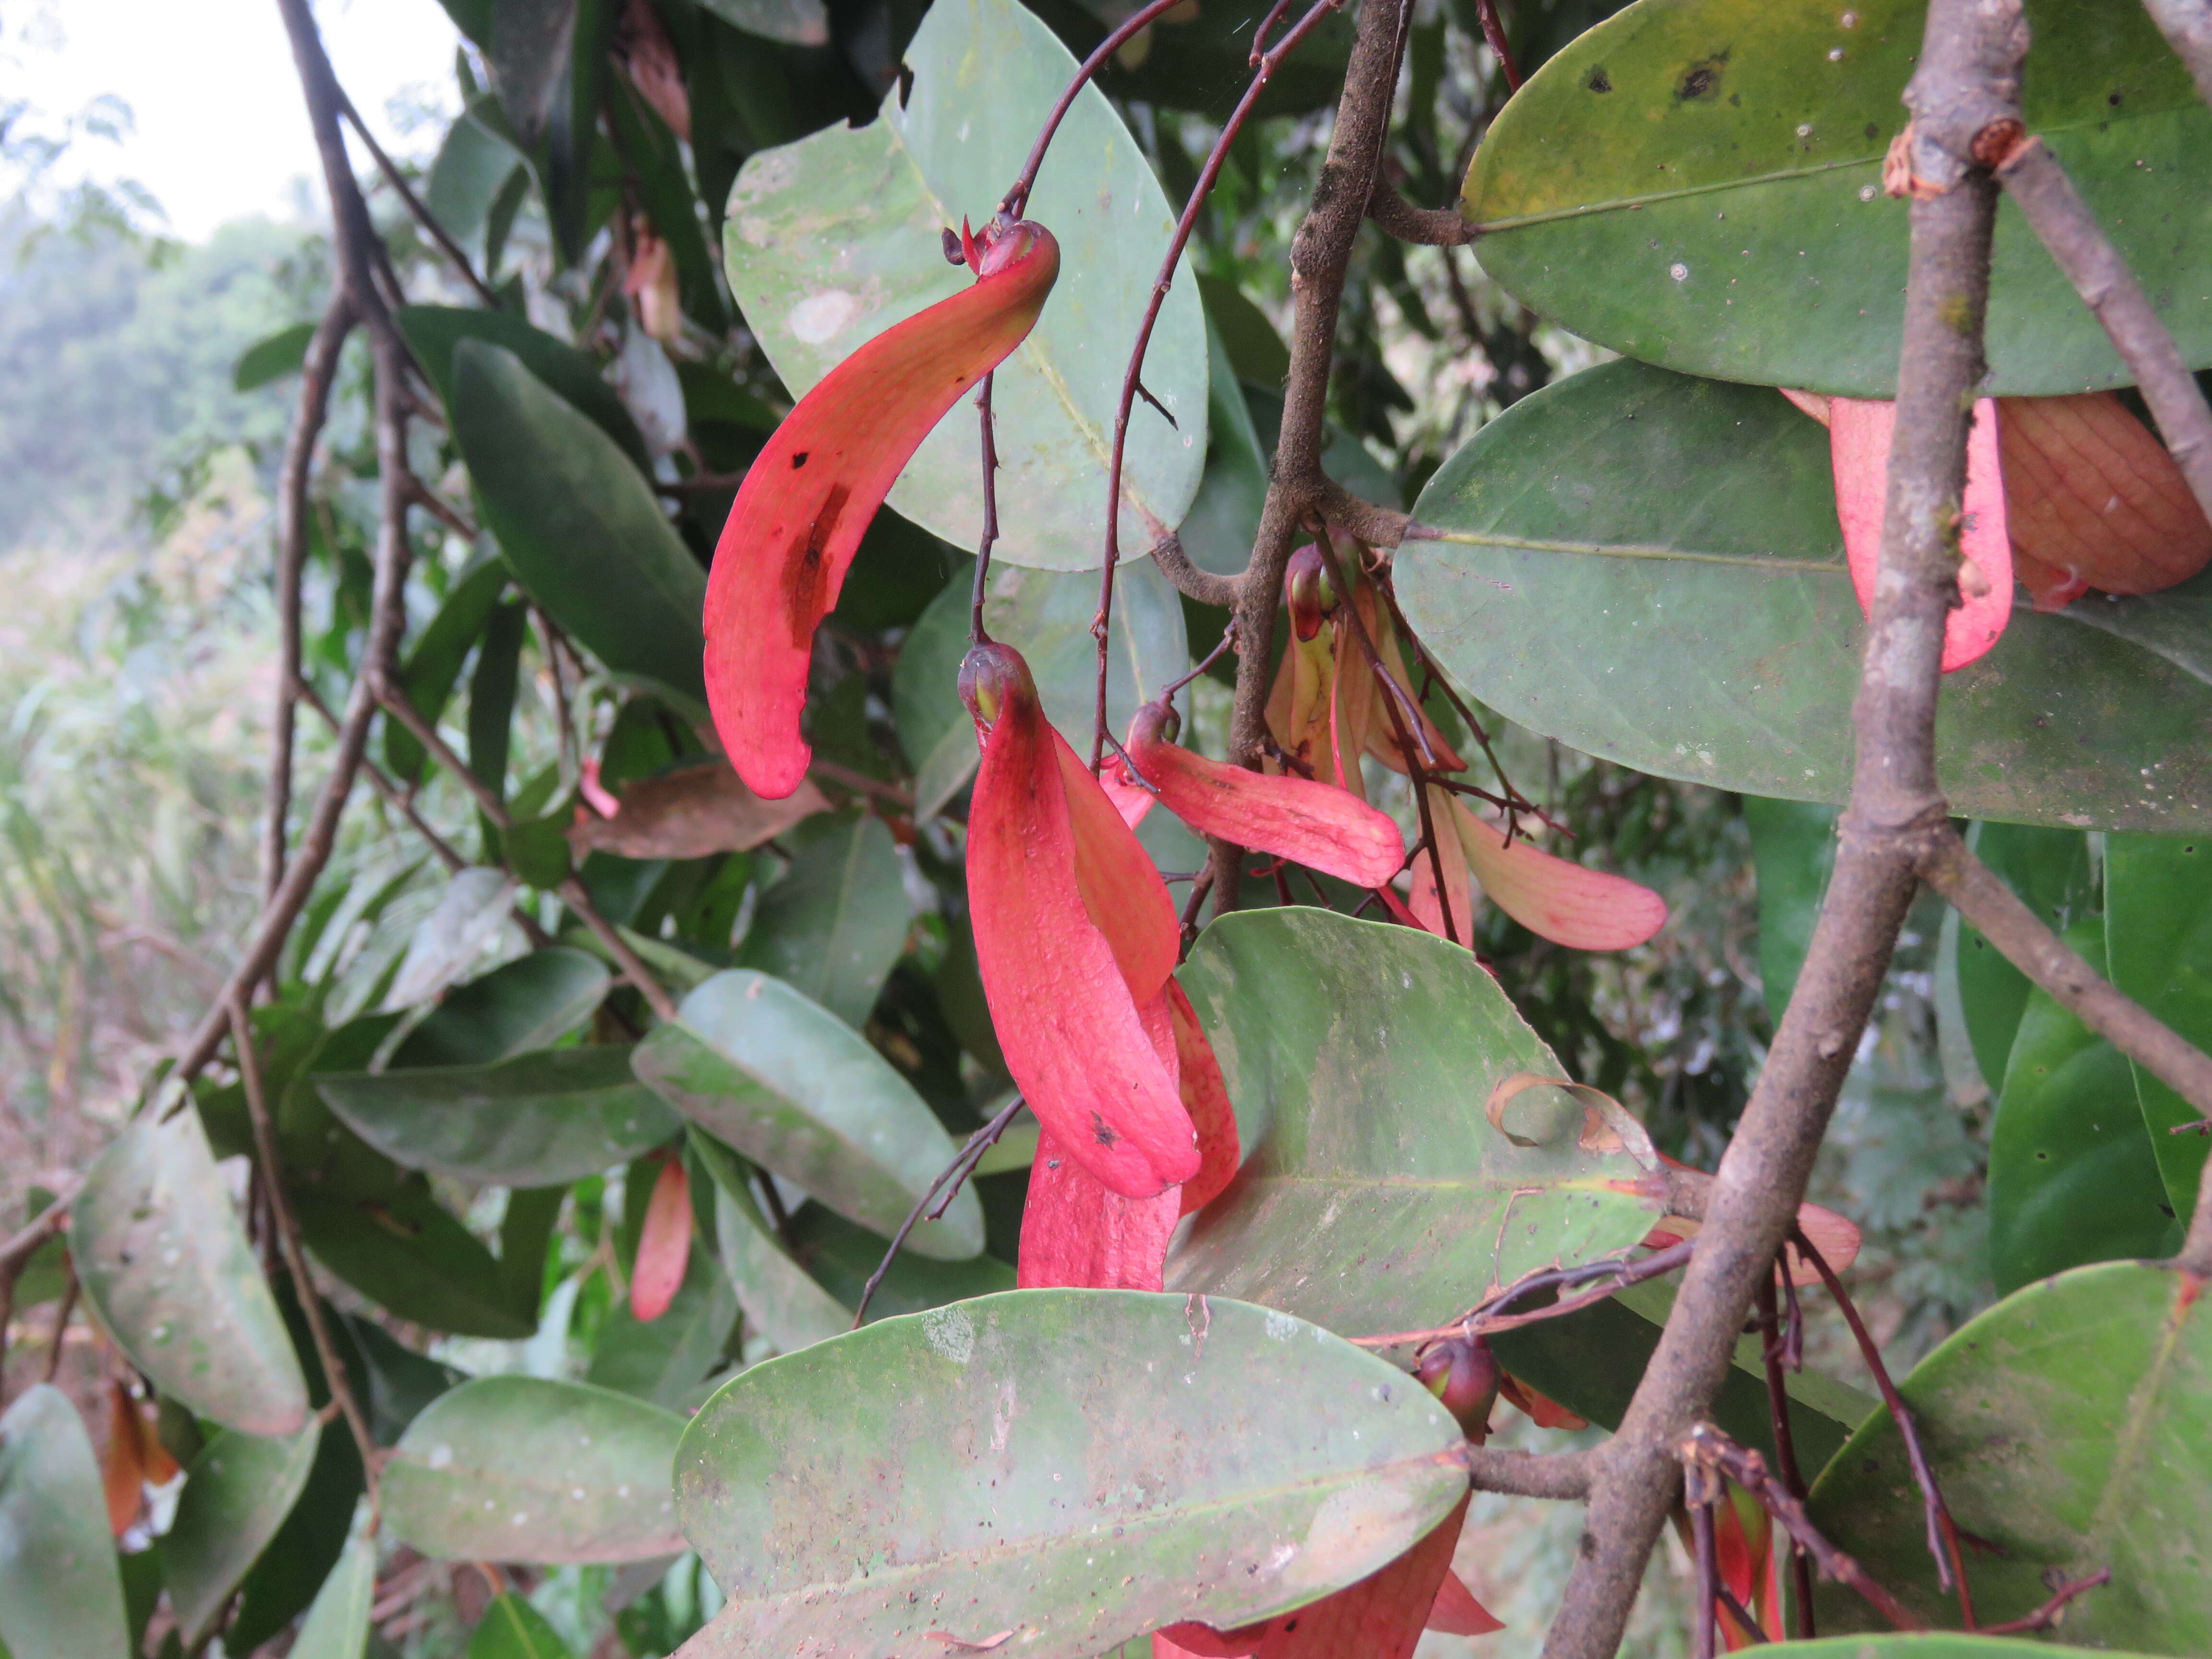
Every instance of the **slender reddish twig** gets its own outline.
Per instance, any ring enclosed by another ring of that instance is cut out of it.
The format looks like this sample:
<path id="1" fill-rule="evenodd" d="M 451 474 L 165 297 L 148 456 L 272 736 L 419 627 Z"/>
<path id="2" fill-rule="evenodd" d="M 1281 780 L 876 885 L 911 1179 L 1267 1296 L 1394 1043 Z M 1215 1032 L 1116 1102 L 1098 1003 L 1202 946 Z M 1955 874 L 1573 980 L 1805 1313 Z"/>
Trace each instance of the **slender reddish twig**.
<path id="1" fill-rule="evenodd" d="M 1696 1574 L 1693 1659 L 1715 1659 L 1717 1643 L 1717 1599 L 1721 1587 L 1717 1570 L 1713 1504 L 1722 1483 L 1711 1468 L 1692 1463 L 1686 1473 L 1686 1497 L 1693 1538 Z"/>
<path id="2" fill-rule="evenodd" d="M 1784 1336 L 1779 1330 L 1774 1277 L 1771 1276 L 1760 1290 L 1757 1307 L 1778 1471 L 1787 1490 L 1802 1502 L 1808 1491 L 1797 1462 L 1784 1376 L 1799 1313 L 1793 1287 L 1790 1305 L 1790 1334 Z M 1798 1640 L 1814 1638 L 1810 1562 L 1793 1540 L 1789 1542 Z M 1785 1285 L 1791 1283 L 1786 1260 L 1778 1256 L 1778 1275 Z"/>
<path id="3" fill-rule="evenodd" d="M 985 1152 L 999 1139 L 1026 1102 L 1018 1093 L 990 1121 L 971 1134 L 910 1210 L 892 1237 L 877 1269 L 866 1283 L 856 1306 L 852 1329 L 860 1329 L 869 1304 L 910 1233 L 928 1212 L 931 1219 L 940 1218 Z M 933 1212 L 928 1207 L 943 1194 Z"/>
<path id="4" fill-rule="evenodd" d="M 1522 83 L 1522 78 L 1506 37 L 1495 0 L 1477 0 L 1477 12 L 1486 41 L 1498 60 L 1510 92 L 1517 90 Z"/>
<path id="5" fill-rule="evenodd" d="M 1668 1273 L 1689 1261 L 1697 1243 L 1694 1237 L 1636 1261 L 1611 1258 L 1569 1268 L 1544 1269 L 1527 1274 L 1446 1326 L 1349 1339 L 1357 1346 L 1372 1348 L 1394 1347 L 1447 1336 L 1472 1337 L 1562 1316 L 1601 1299 L 1621 1289 Z M 1611 1280 L 1592 1291 L 1523 1314 L 1504 1314 L 1498 1311 L 1524 1297 L 1544 1288 L 1565 1288 L 1601 1278 Z"/>
<path id="6" fill-rule="evenodd" d="M 2002 1635 L 2025 1634 L 2050 1627 L 2057 1622 L 2059 1613 L 2070 1601 L 2088 1590 L 2106 1584 L 2113 1576 L 2111 1568 L 2102 1569 L 2087 1577 L 2064 1584 L 2038 1610 L 2021 1618 L 1984 1627 L 1978 1634 Z"/>
<path id="7" fill-rule="evenodd" d="M 1799 1225 L 1793 1223 L 1790 1237 L 1794 1247 L 1811 1262 L 1844 1316 L 1887 1407 L 1899 1427 L 1922 1498 L 1926 1522 L 1927 1543 L 1936 1566 L 1939 1583 L 1947 1591 L 1955 1586 L 1965 1629 L 1974 1630 L 1976 1622 L 1956 1527 L 1927 1455 L 1912 1415 L 1896 1389 L 1880 1353 L 1854 1304 L 1832 1268 Z"/>
<path id="8" fill-rule="evenodd" d="M 1287 12 L 1292 0 L 1276 0 L 1255 28 L 1252 45 L 1248 54 L 1248 67 L 1257 69 L 1264 54 L 1266 39 Z"/>
<path id="9" fill-rule="evenodd" d="M 970 645 L 981 645 L 989 641 L 984 621 L 987 580 L 993 548 L 999 534 L 995 475 L 1000 465 L 996 451 L 993 402 L 994 372 L 985 374 L 975 404 L 980 414 L 982 502 L 982 524 L 971 591 Z"/>
<path id="10" fill-rule="evenodd" d="M 1119 551 L 1119 521 L 1127 429 L 1149 343 L 1182 255 L 1233 143 L 1283 58 L 1297 46 L 1343 0 L 1318 0 L 1275 47 L 1267 52 L 1206 159 L 1164 255 L 1132 350 L 1121 391 L 1109 459 L 1100 605 L 1091 629 L 1097 644 L 1097 670 L 1091 767 L 1095 775 L 1103 763 L 1107 723 L 1106 707 L 1110 614 Z"/>
<path id="11" fill-rule="evenodd" d="M 1000 204 L 1000 215 L 1018 219 L 1025 209 L 1037 174 L 1058 128 L 1084 87 L 1091 82 L 1109 58 L 1148 24 L 1182 0 L 1150 0 L 1148 3 L 1116 27 L 1083 62 L 1048 116 L 1019 176 Z"/>

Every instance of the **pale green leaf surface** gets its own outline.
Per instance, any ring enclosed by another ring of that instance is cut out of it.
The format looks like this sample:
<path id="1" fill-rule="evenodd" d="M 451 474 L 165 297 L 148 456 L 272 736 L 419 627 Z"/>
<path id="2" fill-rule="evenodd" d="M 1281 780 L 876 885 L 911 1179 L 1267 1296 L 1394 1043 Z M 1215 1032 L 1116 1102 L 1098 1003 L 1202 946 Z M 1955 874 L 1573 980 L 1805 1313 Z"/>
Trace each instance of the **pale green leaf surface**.
<path id="1" fill-rule="evenodd" d="M 170 1598 L 185 1646 L 193 1646 L 222 1617 L 231 1596 L 276 1533 L 306 1487 L 319 1443 L 321 1425 L 312 1424 L 290 1437 L 270 1438 L 225 1431 L 215 1437 L 191 1462 L 171 1526 L 161 1543 Z"/>
<path id="2" fill-rule="evenodd" d="M 52 1385 L 33 1384 L 0 1416 L 0 1642 L 14 1659 L 125 1659 L 130 1650 L 122 1586 L 108 1530 L 100 1469 L 82 1420 L 67 1396 Z"/>

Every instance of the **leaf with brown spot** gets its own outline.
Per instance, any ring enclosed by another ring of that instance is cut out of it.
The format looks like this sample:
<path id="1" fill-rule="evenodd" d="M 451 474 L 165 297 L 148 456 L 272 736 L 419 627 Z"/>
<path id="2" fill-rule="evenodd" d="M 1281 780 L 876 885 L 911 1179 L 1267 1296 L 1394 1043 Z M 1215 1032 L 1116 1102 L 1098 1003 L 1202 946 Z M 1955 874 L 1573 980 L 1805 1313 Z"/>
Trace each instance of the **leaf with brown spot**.
<path id="1" fill-rule="evenodd" d="M 827 798 L 809 781 L 802 781 L 790 795 L 767 800 L 751 791 L 726 763 L 693 766 L 629 785 L 617 799 L 618 810 L 611 817 L 585 818 L 568 831 L 568 842 L 579 859 L 596 850 L 633 860 L 698 858 L 720 852 L 749 850 L 783 833 L 803 819 L 831 806 Z"/>

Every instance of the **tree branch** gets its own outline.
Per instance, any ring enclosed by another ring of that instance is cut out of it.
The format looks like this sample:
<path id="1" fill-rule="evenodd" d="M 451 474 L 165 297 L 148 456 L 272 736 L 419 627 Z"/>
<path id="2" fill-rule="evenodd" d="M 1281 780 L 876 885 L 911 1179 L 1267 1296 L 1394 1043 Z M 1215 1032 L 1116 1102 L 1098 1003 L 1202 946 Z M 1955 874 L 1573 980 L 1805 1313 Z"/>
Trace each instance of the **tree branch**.
<path id="1" fill-rule="evenodd" d="M 1317 502 L 1330 372 L 1346 273 L 1378 173 L 1410 13 L 1410 0 L 1365 0 L 1360 9 L 1342 94 L 1310 210 L 1293 237 L 1291 257 L 1294 309 L 1291 357 L 1274 472 L 1235 612 L 1239 660 L 1227 754 L 1232 763 L 1258 770 L 1267 740 L 1265 710 L 1271 684 L 1271 649 L 1285 568 L 1296 538 Z M 1213 896 L 1217 915 L 1236 908 L 1242 878 L 1242 851 L 1223 842 L 1213 848 Z"/>
<path id="2" fill-rule="evenodd" d="M 342 292 L 330 305 L 311 339 L 305 356 L 298 410 L 281 465 L 277 551 L 275 584 L 280 635 L 276 694 L 272 721 L 272 759 L 267 790 L 263 860 L 264 907 L 273 900 L 283 879 L 291 805 L 297 690 L 301 680 L 301 589 L 309 524 L 309 489 L 315 450 L 325 421 L 340 351 L 357 319 L 348 297 Z"/>
<path id="3" fill-rule="evenodd" d="M 1514 1496 L 1577 1502 L 1588 1495 L 1591 1455 L 1586 1451 L 1540 1454 L 1502 1448 L 1469 1446 L 1464 1449 L 1472 1484 L 1480 1490 Z"/>
<path id="4" fill-rule="evenodd" d="M 242 994 L 229 1001 L 228 1015 L 263 1182 L 296 1301 L 307 1324 L 328 1389 L 351 1430 L 362 1461 L 369 1503 L 368 1534 L 375 1535 L 380 1512 L 380 1451 L 332 1339 L 321 1302 L 307 1266 L 297 1221 L 283 1187 L 283 1173 L 250 1018 Z"/>
<path id="5" fill-rule="evenodd" d="M 1400 545 L 1411 521 L 1409 514 L 1367 501 L 1323 475 L 1316 486 L 1316 507 L 1324 519 L 1345 530 L 1371 547 L 1394 549 Z"/>
<path id="6" fill-rule="evenodd" d="M 1456 206 L 1430 210 L 1413 206 L 1388 177 L 1378 177 L 1367 206 L 1367 214 L 1383 232 L 1402 241 L 1423 246 L 1455 246 L 1474 243 L 1480 228 L 1466 220 Z"/>
<path id="7" fill-rule="evenodd" d="M 2204 0 L 2144 0 L 2145 8 L 2179 57 L 2187 66 L 2202 99 L 2212 105 L 2212 6 Z"/>
<path id="8" fill-rule="evenodd" d="M 1996 177 L 2105 330 L 2133 377 L 2200 507 L 2212 518 L 2212 410 L 2136 277 L 2102 231 L 2054 155 L 2032 136 L 2015 146 L 1996 168 Z"/>
<path id="9" fill-rule="evenodd" d="M 1233 611 L 1243 591 L 1243 577 L 1225 576 L 1198 568 L 1190 560 L 1176 532 L 1170 532 L 1154 544 L 1151 553 L 1155 563 L 1178 592 L 1200 604 Z"/>
<path id="10" fill-rule="evenodd" d="M 1972 157 L 1985 128 L 2017 116 L 2018 70 L 2027 43 L 2018 0 L 1932 0 L 1919 66 L 1905 96 L 1914 115 L 1914 171 L 1939 192 L 1912 204 L 1911 266 L 1881 566 L 1854 710 L 1857 758 L 1834 872 L 1796 993 L 1711 1191 L 1706 1219 L 1684 1286 L 1618 1433 L 1599 1456 L 1582 1551 L 1545 1649 L 1546 1659 L 1607 1659 L 1614 1651 L 1679 1479 L 1674 1456 L 1724 1373 L 1747 1308 L 1787 1231 L 1917 883 L 1917 859 L 1946 812 L 1935 771 L 1934 726 L 1943 630 L 1956 588 L 1968 413 L 1979 380 L 1996 186 Z"/>
<path id="11" fill-rule="evenodd" d="M 340 91 L 340 110 L 369 151 L 383 176 L 402 199 L 408 210 L 459 271 L 484 307 L 499 310 L 499 298 L 477 274 L 465 253 L 437 221 L 374 137 L 349 100 Z"/>

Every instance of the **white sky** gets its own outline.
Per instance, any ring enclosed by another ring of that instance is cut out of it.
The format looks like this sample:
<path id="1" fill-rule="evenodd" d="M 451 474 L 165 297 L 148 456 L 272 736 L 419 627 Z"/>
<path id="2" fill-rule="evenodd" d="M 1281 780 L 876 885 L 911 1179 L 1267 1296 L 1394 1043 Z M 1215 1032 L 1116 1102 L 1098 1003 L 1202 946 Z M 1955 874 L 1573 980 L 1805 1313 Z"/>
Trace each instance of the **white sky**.
<path id="1" fill-rule="evenodd" d="M 297 213 L 297 179 L 313 179 L 313 212 L 322 216 L 319 171 L 284 29 L 271 0 L 3 0 L 9 13 L 6 60 L 0 60 L 0 94 L 13 90 L 52 118 L 68 116 L 105 93 L 122 97 L 136 117 L 136 132 L 119 145 L 84 139 L 58 177 L 135 178 L 161 202 L 172 234 L 197 242 L 225 221 L 257 214 L 287 219 Z M 422 155 L 435 141 L 433 131 L 397 131 L 386 103 L 424 103 L 451 112 L 459 104 L 452 69 L 457 35 L 437 0 L 317 0 L 316 9 L 339 81 L 382 143 L 395 155 Z"/>

